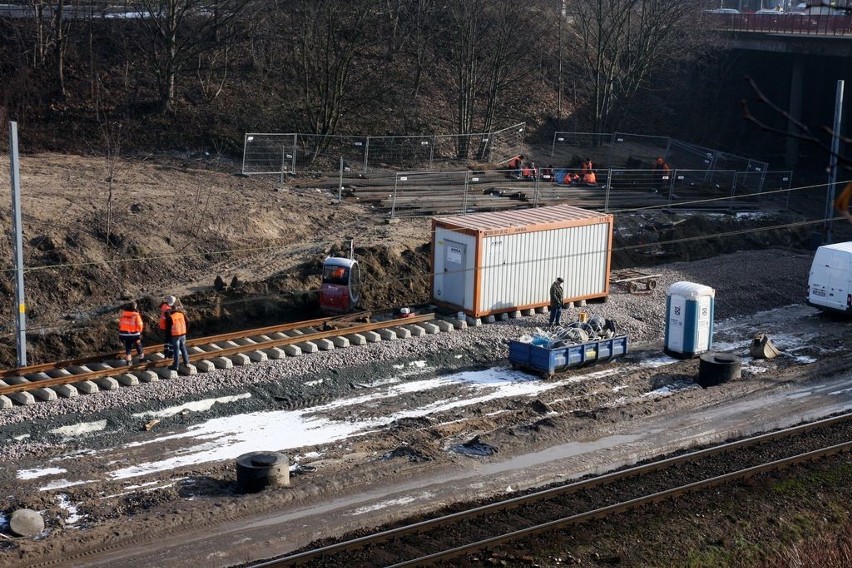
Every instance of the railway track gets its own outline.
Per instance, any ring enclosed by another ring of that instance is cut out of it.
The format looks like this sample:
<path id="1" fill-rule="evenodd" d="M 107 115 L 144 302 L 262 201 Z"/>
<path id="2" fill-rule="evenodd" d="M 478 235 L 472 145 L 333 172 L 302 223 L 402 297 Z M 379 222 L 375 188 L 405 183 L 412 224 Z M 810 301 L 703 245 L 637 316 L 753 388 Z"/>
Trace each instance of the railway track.
<path id="1" fill-rule="evenodd" d="M 240 366 L 265 361 L 401 338 L 415 337 L 449 331 L 454 328 L 453 323 L 436 319 L 435 313 L 424 313 L 405 319 L 379 319 L 375 321 L 360 322 L 352 315 L 315 319 L 186 340 L 190 358 L 190 366 L 181 365 L 176 372 L 168 368 L 173 360 L 164 358 L 162 344 L 146 346 L 147 361 L 129 365 L 124 362 L 122 353 L 113 353 L 0 371 L 0 409 L 46 401 L 132 386 L 142 383 Z"/>
<path id="2" fill-rule="evenodd" d="M 595 519 L 601 519 L 637 508 L 721 485 L 850 451 L 852 446 L 852 413 L 713 447 L 618 471 L 597 477 L 546 489 L 379 531 L 369 535 L 340 541 L 252 565 L 267 567 L 300 566 L 421 566 L 461 559 L 458 565 L 470 565 L 470 555 L 486 550 L 507 546 L 514 542 Z"/>

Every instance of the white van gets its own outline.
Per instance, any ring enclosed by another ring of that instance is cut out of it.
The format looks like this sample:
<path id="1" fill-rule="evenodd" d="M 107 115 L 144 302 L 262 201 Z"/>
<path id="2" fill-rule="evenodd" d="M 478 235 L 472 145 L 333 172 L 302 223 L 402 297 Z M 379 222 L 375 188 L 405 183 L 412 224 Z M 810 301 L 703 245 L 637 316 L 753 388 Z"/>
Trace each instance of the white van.
<path id="1" fill-rule="evenodd" d="M 809 274 L 807 304 L 825 310 L 848 313 L 852 313 L 852 242 L 846 242 L 821 246 L 816 251 Z"/>

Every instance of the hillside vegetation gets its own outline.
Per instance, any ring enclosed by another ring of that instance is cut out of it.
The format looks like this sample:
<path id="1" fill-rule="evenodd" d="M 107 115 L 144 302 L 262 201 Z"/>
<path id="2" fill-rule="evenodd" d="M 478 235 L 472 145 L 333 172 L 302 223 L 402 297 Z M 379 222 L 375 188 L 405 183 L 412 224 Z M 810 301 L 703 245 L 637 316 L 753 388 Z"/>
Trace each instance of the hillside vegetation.
<path id="1" fill-rule="evenodd" d="M 148 0 L 117 2 L 70 0 L 18 0 L 0 20 L 0 119 L 18 121 L 22 151 L 126 154 L 182 151 L 239 156 L 245 132 L 287 132 L 379 135 L 486 132 L 526 120 L 530 139 L 549 139 L 554 129 L 604 132 L 617 127 L 656 134 L 685 128 L 677 110 L 717 95 L 712 73 L 695 73 L 708 53 L 707 33 L 701 31 L 699 2 L 597 1 L 427 0 L 193 0 Z M 691 74 L 690 87 L 705 96 L 683 96 L 683 74 Z"/>

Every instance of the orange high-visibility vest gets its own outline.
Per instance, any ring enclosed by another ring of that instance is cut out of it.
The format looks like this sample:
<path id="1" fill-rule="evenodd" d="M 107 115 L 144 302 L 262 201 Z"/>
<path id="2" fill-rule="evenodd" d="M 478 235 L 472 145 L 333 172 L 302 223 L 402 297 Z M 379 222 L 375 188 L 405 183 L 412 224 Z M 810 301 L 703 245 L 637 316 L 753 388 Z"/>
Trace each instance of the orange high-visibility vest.
<path id="1" fill-rule="evenodd" d="M 122 311 L 119 322 L 119 331 L 125 333 L 141 333 L 143 330 L 143 322 L 139 313 L 134 311 Z"/>
<path id="2" fill-rule="evenodd" d="M 180 312 L 175 312 L 171 314 L 172 325 L 171 328 L 171 335 L 174 337 L 184 335 L 186 335 L 187 331 L 187 324 L 186 319 L 184 314 Z"/>
<path id="3" fill-rule="evenodd" d="M 841 213 L 846 213 L 849 207 L 850 202 L 852 199 L 852 182 L 849 182 L 835 200 L 834 205 L 836 210 Z"/>
<path id="4" fill-rule="evenodd" d="M 164 302 L 161 304 L 160 308 L 159 329 L 165 331 L 167 326 L 166 325 L 166 316 L 168 312 L 173 308 Z"/>

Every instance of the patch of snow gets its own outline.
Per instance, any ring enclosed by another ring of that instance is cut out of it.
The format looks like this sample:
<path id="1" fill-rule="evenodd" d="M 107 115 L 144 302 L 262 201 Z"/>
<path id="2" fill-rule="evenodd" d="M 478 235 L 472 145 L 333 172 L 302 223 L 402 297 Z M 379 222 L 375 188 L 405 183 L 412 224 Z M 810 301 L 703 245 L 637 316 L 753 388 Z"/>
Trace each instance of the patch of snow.
<path id="1" fill-rule="evenodd" d="M 155 417 L 160 418 L 173 416 L 181 413 L 185 411 L 190 412 L 196 412 L 207 411 L 215 404 L 225 404 L 252 397 L 250 393 L 244 393 L 237 395 L 207 399 L 191 402 L 157 411 L 148 411 L 140 413 L 136 413 L 132 415 L 135 418 L 151 418 Z"/>
<path id="2" fill-rule="evenodd" d="M 64 488 L 69 487 L 91 483 L 96 483 L 100 480 L 84 480 L 70 481 L 66 479 L 55 480 L 47 485 L 39 488 L 40 491 L 45 491 Z"/>
<path id="3" fill-rule="evenodd" d="M 61 435 L 62 436 L 68 438 L 106 429 L 107 424 L 107 420 L 101 420 L 99 421 L 69 425 L 54 429 L 49 431 L 49 433 Z"/>
<path id="4" fill-rule="evenodd" d="M 70 502 L 70 497 L 66 494 L 58 494 L 56 497 L 56 501 L 59 507 L 67 511 L 68 515 L 65 520 L 66 525 L 73 524 L 85 517 L 87 515 L 79 515 L 77 506 Z"/>
<path id="5" fill-rule="evenodd" d="M 367 513 L 387 508 L 387 507 L 395 505 L 404 505 L 415 501 L 419 499 L 424 500 L 430 499 L 435 496 L 429 492 L 424 492 L 416 495 L 409 495 L 401 498 L 389 500 L 356 509 L 350 514 L 353 516 L 361 515 Z"/>
<path id="6" fill-rule="evenodd" d="M 19 479 L 33 479 L 46 476 L 59 474 L 68 472 L 67 470 L 62 468 L 57 468 L 43 468 L 23 470 L 19 470 L 15 476 Z"/>

